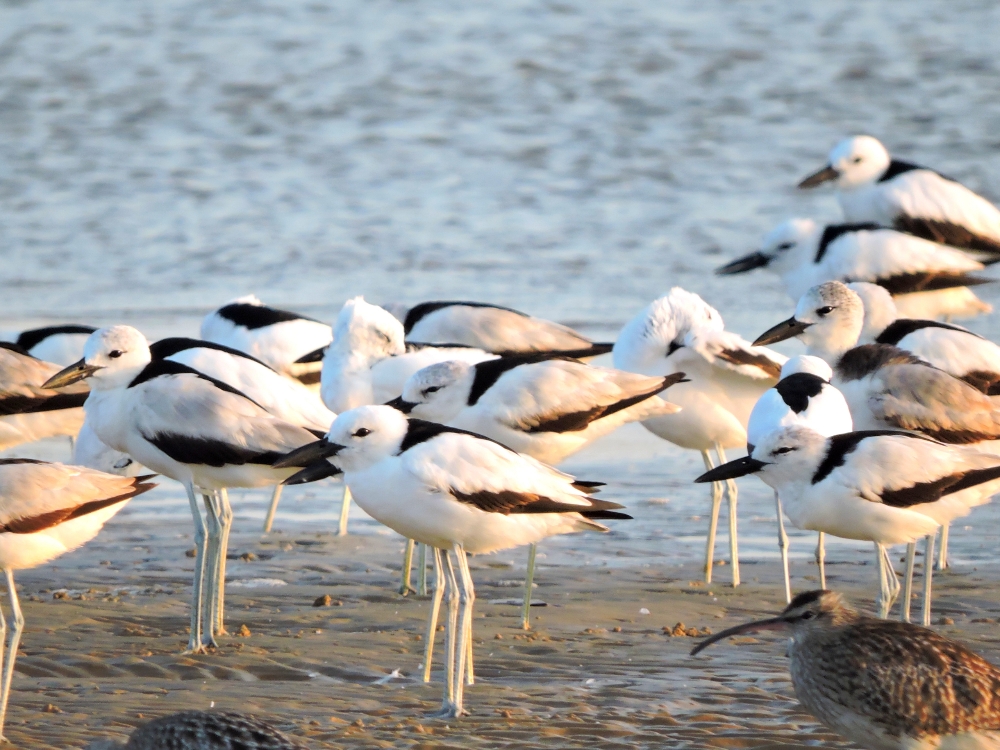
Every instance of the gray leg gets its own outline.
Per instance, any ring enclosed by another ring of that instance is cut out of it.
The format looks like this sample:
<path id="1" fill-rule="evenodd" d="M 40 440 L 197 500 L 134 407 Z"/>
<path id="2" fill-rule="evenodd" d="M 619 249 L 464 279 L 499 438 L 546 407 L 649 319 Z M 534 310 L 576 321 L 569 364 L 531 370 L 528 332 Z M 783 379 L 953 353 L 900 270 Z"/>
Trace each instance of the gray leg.
<path id="1" fill-rule="evenodd" d="M 215 637 L 215 630 L 217 598 L 216 592 L 218 581 L 218 557 L 221 532 L 221 525 L 219 519 L 219 509 L 216 493 L 203 494 L 203 500 L 206 510 L 206 529 L 207 533 L 204 575 L 204 582 L 202 592 L 202 636 L 206 646 L 218 646 Z"/>
<path id="2" fill-rule="evenodd" d="M 722 498 L 722 484 L 714 481 L 711 485 L 712 497 L 709 526 L 706 547 L 705 570 L 705 583 L 711 583 L 713 574 L 715 541 L 717 532 L 718 519 Z M 706 470 L 711 470 L 715 465 L 708 451 L 701 451 Z"/>
<path id="3" fill-rule="evenodd" d="M 726 480 L 729 520 L 730 561 L 732 574 L 732 585 L 737 588 L 740 584 L 740 577 L 738 543 L 737 507 L 738 489 L 736 480 Z M 726 454 L 722 445 L 717 443 L 715 447 L 720 463 L 723 464 L 727 462 Z"/>
<path id="4" fill-rule="evenodd" d="M 425 645 L 423 672 L 423 682 L 430 682 L 432 665 L 432 659 L 438 619 L 441 602 L 446 588 L 446 581 L 442 561 L 442 551 L 437 548 L 433 548 L 435 575 L 435 584 L 430 607 L 427 634 Z"/>
<path id="5" fill-rule="evenodd" d="M 4 726 L 12 679 L 13 671 L 20 639 L 24 624 L 24 619 L 16 592 L 13 571 L 8 569 L 4 571 L 6 579 L 12 612 L 12 617 L 10 631 L 8 637 L 6 659 L 3 665 L 2 685 L 0 685 L 0 736 Z"/>
<path id="6" fill-rule="evenodd" d="M 8 741 L 3 734 L 3 729 L 5 725 L 5 720 L 8 700 L 9 696 L 2 691 L 2 683 L 0 683 L 0 743 L 4 743 Z M 7 628 L 6 621 L 3 615 L 2 609 L 0 609 L 0 667 L 4 664 L 5 645 Z M 7 658 L 11 657 L 8 653 Z"/>
<path id="7" fill-rule="evenodd" d="M 887 573 L 886 573 L 884 549 L 880 543 L 874 543 L 876 555 L 880 586 L 880 590 L 879 595 L 876 601 L 879 618 L 886 619 L 889 608 L 888 602 L 889 598 Z"/>
<path id="8" fill-rule="evenodd" d="M 418 551 L 418 567 L 417 590 L 417 595 L 423 597 L 428 596 L 427 579 L 427 558 L 426 560 L 427 545 L 419 542 Z"/>
<path id="9" fill-rule="evenodd" d="M 887 583 L 889 591 L 889 600 L 888 604 L 890 611 L 893 604 L 898 597 L 901 590 L 901 586 L 895 572 L 893 564 L 887 547 L 883 547 L 882 550 L 886 566 L 887 578 Z"/>
<path id="10" fill-rule="evenodd" d="M 817 545 L 815 554 L 819 572 L 820 587 L 825 590 L 827 587 L 825 569 L 825 534 L 822 532 L 818 532 Z"/>
<path id="11" fill-rule="evenodd" d="M 457 659 L 455 681 L 455 687 L 456 693 L 454 714 L 456 718 L 466 714 L 464 707 L 464 694 L 466 671 L 468 664 L 468 656 L 471 650 L 471 643 L 472 625 L 475 596 L 473 583 L 464 548 L 460 545 L 455 544 L 452 551 L 458 563 L 462 605 L 461 621 L 459 627 L 459 640 L 456 647 Z"/>
<path id="12" fill-rule="evenodd" d="M 522 608 L 522 618 L 521 627 L 525 630 L 530 630 L 530 611 L 534 573 L 537 549 L 537 544 L 533 543 L 529 547 L 529 551 L 525 582 L 523 603 Z"/>
<path id="13" fill-rule="evenodd" d="M 189 641 L 187 652 L 192 653 L 203 653 L 205 649 L 202 639 L 202 601 L 205 575 L 206 529 L 193 485 L 185 484 L 189 500 L 190 509 L 194 523 L 194 539 L 196 546 L 196 553 L 192 589 L 191 620 Z"/>
<path id="14" fill-rule="evenodd" d="M 792 597 L 791 592 L 788 555 L 788 550 L 789 544 L 783 521 L 783 513 L 780 498 L 776 490 L 774 494 L 776 509 L 778 528 L 778 539 L 783 571 L 786 604 L 791 602 Z"/>
<path id="15" fill-rule="evenodd" d="M 935 539 L 936 533 L 925 536 L 925 543 L 924 574 L 923 598 L 922 623 L 925 627 L 929 627 L 931 623 L 931 594 L 932 582 Z"/>
<path id="16" fill-rule="evenodd" d="M 455 716 L 456 698 L 455 672 L 456 662 L 456 649 L 458 637 L 459 595 L 459 586 L 456 578 L 451 556 L 443 552 L 444 569 L 447 576 L 448 590 L 447 594 L 448 602 L 448 623 L 446 627 L 445 648 L 445 673 L 443 702 L 440 710 L 431 716 L 439 718 L 450 718 Z"/>
<path id="17" fill-rule="evenodd" d="M 274 489 L 268 511 L 263 526 L 263 532 L 268 534 L 271 530 L 276 512 L 281 496 L 283 488 L 283 484 L 277 484 Z"/>
<path id="18" fill-rule="evenodd" d="M 915 543 L 907 543 L 906 556 L 903 591 L 903 599 L 901 604 L 900 617 L 902 622 L 910 622 L 912 589 L 915 559 Z"/>
<path id="19" fill-rule="evenodd" d="M 948 567 L 948 561 L 947 557 L 948 549 L 950 524 L 945 524 L 941 526 L 941 534 L 940 547 L 937 565 L 937 570 L 946 570 Z"/>
<path id="20" fill-rule="evenodd" d="M 233 519 L 233 514 L 227 490 L 224 488 L 218 491 L 221 507 L 219 518 L 221 529 L 218 558 L 217 588 L 215 592 L 217 604 L 215 610 L 214 632 L 218 635 L 228 634 L 224 627 L 224 611 L 226 574 L 228 545 Z"/>
<path id="21" fill-rule="evenodd" d="M 345 482 L 341 511 L 338 530 L 338 536 L 346 536 L 348 533 L 347 527 L 350 507 L 352 496 L 350 489 Z"/>
<path id="22" fill-rule="evenodd" d="M 413 539 L 407 539 L 404 551 L 401 573 L 401 583 L 398 591 L 400 595 L 405 596 L 414 590 L 410 584 L 411 582 L 412 560 L 415 543 Z"/>

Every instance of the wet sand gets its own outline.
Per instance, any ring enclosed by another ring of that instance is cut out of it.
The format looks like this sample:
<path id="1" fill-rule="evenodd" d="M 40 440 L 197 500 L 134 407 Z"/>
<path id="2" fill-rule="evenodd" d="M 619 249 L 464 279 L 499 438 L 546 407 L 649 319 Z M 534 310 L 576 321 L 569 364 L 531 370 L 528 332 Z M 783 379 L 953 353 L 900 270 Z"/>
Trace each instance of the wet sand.
<path id="1" fill-rule="evenodd" d="M 352 535 L 341 538 L 294 520 L 301 503 L 322 502 L 336 510 L 341 486 L 332 482 L 310 489 L 311 500 L 290 495 L 271 535 L 257 533 L 267 494 L 250 492 L 240 498 L 227 575 L 227 626 L 230 632 L 216 653 L 185 656 L 191 545 L 188 520 L 170 519 L 155 524 L 137 502 L 122 513 L 89 546 L 18 578 L 27 623 L 15 677 L 7 734 L 17 748 L 79 748 L 98 738 L 122 738 L 142 720 L 183 709 L 216 708 L 248 711 L 267 718 L 315 748 L 356 747 L 716 747 L 723 748 L 836 745 L 840 742 L 799 710 L 792 696 L 781 639 L 770 636 L 718 645 L 697 659 L 687 655 L 697 638 L 665 632 L 717 630 L 782 608 L 777 562 L 744 555 L 742 587 L 730 588 L 728 565 L 717 565 L 713 585 L 700 581 L 697 546 L 668 542 L 661 558 L 626 543 L 624 531 L 551 540 L 541 546 L 533 630 L 520 630 L 518 605 L 526 559 L 522 550 L 471 559 L 478 595 L 475 628 L 476 684 L 466 692 L 470 717 L 450 722 L 423 718 L 440 702 L 439 669 L 429 686 L 418 680 L 428 599 L 396 594 L 403 540 L 355 514 Z M 1000 571 L 989 565 L 963 565 L 936 578 L 936 615 L 953 623 L 936 626 L 1000 662 L 996 631 L 1000 600 L 992 589 Z M 830 553 L 829 584 L 866 608 L 874 595 L 874 564 L 834 546 Z M 797 591 L 815 586 L 816 567 L 802 553 L 792 565 Z M 674 564 L 682 546 L 691 561 Z M 642 504 L 633 503 L 638 519 L 645 515 Z M 312 606 L 329 594 L 331 606 Z"/>

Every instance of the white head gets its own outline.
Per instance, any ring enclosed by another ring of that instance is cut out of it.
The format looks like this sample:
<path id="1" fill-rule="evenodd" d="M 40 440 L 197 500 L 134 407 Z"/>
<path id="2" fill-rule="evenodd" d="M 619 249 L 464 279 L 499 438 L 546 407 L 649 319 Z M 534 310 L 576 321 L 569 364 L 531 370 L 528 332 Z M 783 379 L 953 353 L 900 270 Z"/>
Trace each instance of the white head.
<path id="1" fill-rule="evenodd" d="M 862 344 L 871 343 L 892 323 L 899 317 L 896 306 L 890 293 L 882 286 L 866 282 L 853 282 L 846 285 L 861 298 L 864 309 L 864 325 L 858 341 Z"/>
<path id="2" fill-rule="evenodd" d="M 831 366 L 818 357 L 809 355 L 798 355 L 787 360 L 781 369 L 780 376 L 781 380 L 791 375 L 799 373 L 807 373 L 815 375 L 829 382 L 831 380 L 833 373 Z"/>
<path id="3" fill-rule="evenodd" d="M 875 183 L 890 165 L 891 158 L 885 147 L 875 137 L 860 135 L 843 140 L 832 149 L 829 156 L 829 164 L 821 170 L 806 178 L 798 186 L 802 188 L 812 187 L 833 180 L 840 190 L 850 190 Z"/>
<path id="4" fill-rule="evenodd" d="M 101 391 L 127 386 L 151 360 L 148 342 L 140 331 L 130 326 L 118 325 L 99 329 L 90 335 L 85 345 L 83 359 L 59 372 L 46 383 L 46 387 L 59 388 L 88 377 L 92 391 Z"/>
<path id="5" fill-rule="evenodd" d="M 362 356 L 372 364 L 388 357 L 404 353 L 405 349 L 403 325 L 393 315 L 384 309 L 366 302 L 363 297 L 359 296 L 346 301 L 338 316 L 334 328 L 334 340 L 330 350 L 342 353 L 349 353 Z"/>
<path id="6" fill-rule="evenodd" d="M 691 331 L 705 329 L 721 331 L 724 327 L 721 315 L 696 294 L 674 286 L 667 295 L 656 300 L 626 324 L 620 332 L 613 349 L 613 361 L 616 368 L 639 373 L 653 375 L 666 374 L 671 371 L 665 359 L 677 348 L 683 346 L 685 338 Z"/>
<path id="7" fill-rule="evenodd" d="M 697 482 L 723 481 L 753 474 L 779 492 L 793 484 L 809 483 L 826 454 L 828 449 L 827 439 L 817 432 L 807 427 L 799 426 L 788 426 L 768 433 L 756 444 L 751 455 L 712 469 L 698 478 Z"/>
<path id="8" fill-rule="evenodd" d="M 794 316 L 768 330 L 755 341 L 755 345 L 769 344 L 798 336 L 806 345 L 810 354 L 820 357 L 833 366 L 843 353 L 857 345 L 864 321 L 864 307 L 860 297 L 841 282 L 831 281 L 812 287 L 799 299 Z"/>
<path id="9" fill-rule="evenodd" d="M 388 404 L 413 417 L 444 424 L 452 420 L 466 406 L 475 375 L 475 369 L 470 363 L 458 361 L 447 361 L 428 366 L 411 375 L 405 383 L 401 396 Z"/>
<path id="10" fill-rule="evenodd" d="M 370 405 L 356 408 L 341 414 L 333 422 L 325 440 L 329 447 L 326 454 L 339 467 L 346 472 L 361 471 L 398 452 L 408 429 L 408 418 L 394 407 L 381 405 Z"/>

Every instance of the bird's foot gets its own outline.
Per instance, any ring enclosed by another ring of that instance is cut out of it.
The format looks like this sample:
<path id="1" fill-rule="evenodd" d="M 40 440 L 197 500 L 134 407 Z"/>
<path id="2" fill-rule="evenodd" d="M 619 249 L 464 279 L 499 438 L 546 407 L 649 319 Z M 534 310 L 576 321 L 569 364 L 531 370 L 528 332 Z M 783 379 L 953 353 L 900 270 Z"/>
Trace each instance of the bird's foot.
<path id="1" fill-rule="evenodd" d="M 430 719 L 452 719 L 467 715 L 467 711 L 453 703 L 445 702 L 438 711 L 426 715 L 425 718 Z"/>
<path id="2" fill-rule="evenodd" d="M 402 596 L 406 596 L 409 594 L 417 594 L 417 590 L 411 586 L 407 585 L 403 585 L 398 589 L 398 593 Z"/>

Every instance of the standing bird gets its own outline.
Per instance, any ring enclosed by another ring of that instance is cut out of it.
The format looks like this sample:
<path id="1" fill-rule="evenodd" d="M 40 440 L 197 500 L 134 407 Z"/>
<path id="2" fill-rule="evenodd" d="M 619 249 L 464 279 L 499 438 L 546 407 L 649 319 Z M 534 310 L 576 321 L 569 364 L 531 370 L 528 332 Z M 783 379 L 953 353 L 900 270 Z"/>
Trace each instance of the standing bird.
<path id="1" fill-rule="evenodd" d="M 62 366 L 67 365 L 80 358 L 86 340 L 96 328 L 88 325 L 66 324 L 24 330 L 12 341 L 36 358 Z"/>
<path id="2" fill-rule="evenodd" d="M 453 360 L 479 362 L 497 356 L 479 349 L 461 346 L 438 346 L 427 344 L 407 344 L 402 323 L 385 309 L 367 302 L 360 296 L 346 301 L 336 319 L 334 341 L 324 353 L 321 377 L 321 395 L 325 404 L 337 413 L 363 405 L 380 404 L 400 395 L 407 378 L 424 367 L 439 362 Z M 351 495 L 349 485 L 345 485 L 340 517 L 340 535 L 346 534 Z M 409 566 L 404 560 L 401 591 L 408 589 Z M 412 554 L 412 544 L 407 544 L 406 561 Z"/>
<path id="3" fill-rule="evenodd" d="M 1000 260 L 1000 211 L 991 203 L 961 184 L 930 169 L 892 158 L 883 144 L 871 136 L 861 135 L 843 140 L 832 149 L 827 166 L 799 182 L 798 188 L 812 188 L 829 181 L 834 181 L 845 218 L 850 222 L 871 222 L 909 232 L 933 241 L 968 250 L 991 261 Z"/>
<path id="4" fill-rule="evenodd" d="M 746 633 L 772 630 L 789 634 L 788 651 L 794 691 L 803 708 L 824 725 L 862 747 L 872 750 L 990 749 L 1000 747 L 1000 670 L 966 647 L 926 628 L 865 617 L 846 605 L 839 594 L 822 590 L 801 593 L 776 617 L 728 628 L 702 641 L 690 652 L 694 655 L 721 639 Z"/>
<path id="5" fill-rule="evenodd" d="M 17 445 L 57 436 L 75 437 L 84 422 L 83 405 L 88 395 L 88 387 L 82 383 L 66 391 L 56 391 L 46 387 L 45 382 L 60 370 L 58 365 L 36 359 L 16 344 L 0 342 L 0 451 Z"/>
<path id="6" fill-rule="evenodd" d="M 456 361 L 440 363 L 422 369 L 407 379 L 402 396 L 387 403 L 412 417 L 457 427 L 493 439 L 511 449 L 553 466 L 624 424 L 680 411 L 678 407 L 657 396 L 684 378 L 683 372 L 664 377 L 649 377 L 619 370 L 594 367 L 572 359 L 549 359 L 550 355 L 520 354 L 473 364 Z M 536 548 L 530 546 L 521 626 L 528 630 Z"/>
<path id="7" fill-rule="evenodd" d="M 248 295 L 237 299 L 207 314 L 201 324 L 200 335 L 202 339 L 231 347 L 251 355 L 281 374 L 294 378 L 308 386 L 318 385 L 322 353 L 332 340 L 332 330 L 330 325 L 296 313 L 264 305 L 255 295 Z"/>
<path id="8" fill-rule="evenodd" d="M 108 520 L 124 507 L 131 498 L 144 493 L 157 486 L 148 482 L 151 476 L 127 478 L 79 467 L 20 458 L 0 459 L 0 568 L 4 572 L 12 616 L 7 620 L 0 611 L 0 638 L 7 629 L 6 654 L 0 685 L 0 741 L 4 741 L 2 734 L 17 651 L 24 623 L 14 581 L 14 571 L 37 567 L 79 547 L 94 538 Z"/>
<path id="9" fill-rule="evenodd" d="M 456 717 L 465 713 L 463 703 L 465 672 L 470 646 L 474 589 L 465 554 L 483 554 L 532 543 L 553 535 L 589 530 L 608 531 L 597 519 L 630 517 L 616 511 L 621 505 L 591 498 L 599 484 L 580 481 L 484 437 L 450 427 L 407 417 L 391 406 L 363 406 L 339 415 L 326 438 L 291 453 L 275 465 L 288 467 L 331 458 L 343 470 L 360 506 L 372 517 L 401 534 L 434 548 L 437 577 L 427 636 L 431 640 L 436 630 L 435 614 L 442 595 L 442 551 L 447 561 L 449 620 L 446 636 L 446 672 L 444 700 L 439 717 Z M 458 621 L 459 590 L 463 604 L 461 625 Z M 457 563 L 460 583 L 456 582 L 451 558 Z"/>
<path id="10" fill-rule="evenodd" d="M 973 274 L 984 269 L 984 265 L 960 251 L 899 231 L 869 223 L 820 226 L 810 219 L 791 219 L 781 224 L 764 237 L 762 249 L 715 269 L 720 276 L 743 273 L 759 267 L 767 267 L 781 276 L 787 293 L 796 301 L 811 287 L 827 281 L 864 281 L 880 285 L 895 297 L 898 306 L 912 317 L 934 318 L 947 316 L 970 317 L 992 310 L 967 287 L 993 281 Z"/>
<path id="11" fill-rule="evenodd" d="M 781 378 L 775 387 L 765 392 L 754 406 L 748 421 L 747 434 L 747 453 L 752 454 L 756 444 L 775 430 L 794 425 L 809 427 L 825 437 L 852 431 L 853 424 L 849 408 L 843 395 L 829 382 L 833 372 L 828 364 L 817 357 L 801 355 L 790 359 L 781 368 Z M 791 601 L 791 591 L 788 560 L 788 539 L 785 532 L 780 497 L 775 490 L 776 510 L 786 598 L 786 602 Z M 825 587 L 825 557 L 823 532 L 819 531 L 816 556 L 821 586 Z"/>
<path id="12" fill-rule="evenodd" d="M 878 601 L 880 616 L 886 617 L 900 588 L 885 547 L 928 538 L 927 560 L 933 560 L 933 534 L 939 525 L 967 515 L 972 508 L 983 503 L 1000 487 L 1000 457 L 960 446 L 946 445 L 914 433 L 886 430 L 857 431 L 826 438 L 808 427 L 792 426 L 768 433 L 750 455 L 704 473 L 695 482 L 712 482 L 754 474 L 780 494 L 785 512 L 797 528 L 826 532 L 841 538 L 870 541 L 875 545 L 881 583 Z M 924 623 L 929 622 L 932 564 L 924 570 Z M 912 563 L 908 562 L 908 582 L 912 577 Z"/>
<path id="13" fill-rule="evenodd" d="M 183 364 L 167 359 L 152 360 L 147 340 L 134 328 L 119 325 L 97 330 L 88 341 L 83 359 L 54 375 L 46 385 L 56 389 L 87 378 L 92 388 L 86 404 L 87 419 L 98 438 L 110 448 L 124 453 L 148 468 L 182 483 L 186 489 L 195 526 L 196 555 L 192 597 L 190 652 L 202 652 L 207 644 L 215 644 L 215 634 L 222 634 L 227 533 L 232 516 L 226 489 L 230 487 L 260 487 L 276 485 L 294 473 L 293 469 L 276 470 L 270 465 L 279 456 L 315 440 L 314 433 L 276 417 L 235 388 Z M 202 493 L 207 512 L 207 525 L 200 512 L 196 494 Z"/>
<path id="14" fill-rule="evenodd" d="M 257 717 L 234 712 L 208 711 L 184 711 L 152 720 L 135 730 L 126 744 L 116 743 L 104 743 L 93 750 L 306 750 L 305 746 L 291 739 L 268 723 Z"/>
<path id="15" fill-rule="evenodd" d="M 670 392 L 671 402 L 683 408 L 679 413 L 647 419 L 642 425 L 656 435 L 681 447 L 701 451 L 707 469 L 714 465 L 710 453 L 713 448 L 721 462 L 726 462 L 725 449 L 746 447 L 746 428 L 751 410 L 762 394 L 777 383 L 785 357 L 762 347 L 752 346 L 738 335 L 725 331 L 721 315 L 697 295 L 675 286 L 667 295 L 656 300 L 624 326 L 614 346 L 613 359 L 616 368 L 652 376 L 663 376 L 683 372 L 690 381 L 675 385 Z M 739 563 L 737 533 L 737 490 L 735 482 L 728 482 L 730 556 L 734 586 L 739 585 Z M 705 580 L 711 583 L 716 532 L 722 496 L 722 484 L 712 487 L 712 504 L 706 549 Z"/>
<path id="16" fill-rule="evenodd" d="M 419 304 L 407 310 L 403 320 L 406 341 L 434 344 L 457 344 L 474 347 L 498 354 L 508 354 L 534 352 L 548 352 L 576 358 L 592 357 L 610 352 L 613 345 L 609 343 L 595 343 L 568 327 L 505 307 L 477 302 L 459 301 L 432 301 Z"/>

